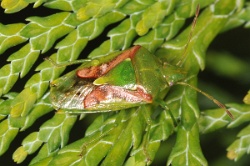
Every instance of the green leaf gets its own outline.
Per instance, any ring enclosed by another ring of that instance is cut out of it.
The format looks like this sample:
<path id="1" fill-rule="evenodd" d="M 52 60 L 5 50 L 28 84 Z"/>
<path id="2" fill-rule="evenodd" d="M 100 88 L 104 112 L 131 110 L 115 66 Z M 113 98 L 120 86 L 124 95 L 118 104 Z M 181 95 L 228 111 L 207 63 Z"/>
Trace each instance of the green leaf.
<path id="1" fill-rule="evenodd" d="M 62 10 L 65 11 L 73 11 L 72 1 L 60 0 L 62 1 L 53 1 L 45 3 L 44 6 L 49 8 Z"/>
<path id="2" fill-rule="evenodd" d="M 18 73 L 13 73 L 12 75 L 11 67 L 10 65 L 7 65 L 3 66 L 0 70 L 0 95 L 7 93 L 11 88 L 17 80 L 18 78 Z"/>
<path id="3" fill-rule="evenodd" d="M 2 0 L 1 6 L 5 9 L 5 13 L 14 13 L 19 11 L 28 6 L 28 2 L 27 4 L 26 0 Z"/>
<path id="4" fill-rule="evenodd" d="M 56 164 L 71 163 L 96 165 L 101 161 L 103 165 L 117 164 L 121 164 L 123 163 L 130 148 L 134 142 L 140 143 L 141 138 L 141 134 L 140 134 L 143 130 L 145 123 L 144 118 L 141 111 L 134 111 L 133 110 L 124 112 L 122 111 L 118 114 L 113 116 L 114 120 L 109 118 L 106 122 L 104 117 L 100 117 L 91 125 L 86 134 L 87 134 L 85 138 L 74 143 L 66 147 L 59 152 L 59 155 L 54 158 L 51 164 L 52 165 Z M 127 152 L 122 154 L 120 152 L 121 146 Z M 100 124 L 102 126 L 101 131 L 99 128 Z M 72 158 L 65 157 L 67 156 L 72 156 Z M 102 161 L 104 157 L 106 158 Z"/>
<path id="5" fill-rule="evenodd" d="M 227 104 L 228 108 L 229 106 L 229 111 L 231 112 L 234 117 L 234 120 L 231 120 L 224 109 L 213 109 L 204 111 L 199 121 L 200 127 L 202 133 L 206 133 L 214 131 L 226 126 L 229 128 L 234 128 L 246 122 L 249 122 L 249 118 L 250 114 L 249 109 L 250 111 L 250 107 L 249 105 L 241 104 Z"/>
<path id="6" fill-rule="evenodd" d="M 27 44 L 18 51 L 9 56 L 8 61 L 11 61 L 11 64 L 6 65 L 1 68 L 0 71 L 0 79 L 1 81 L 0 86 L 2 93 L 6 93 L 13 87 L 16 82 L 20 72 L 20 77 L 23 77 L 28 73 L 32 66 L 35 62 L 38 57 L 39 53 L 39 51 L 37 51 L 33 50 L 29 44 Z M 19 65 L 22 64 L 24 65 Z"/>
<path id="7" fill-rule="evenodd" d="M 38 103 L 37 105 L 38 106 L 31 110 L 31 111 L 28 115 L 20 117 L 9 117 L 10 123 L 12 126 L 20 128 L 20 131 L 23 131 L 30 127 L 30 126 L 34 124 L 34 123 L 37 119 L 51 111 L 52 111 L 52 107 L 51 106 L 46 104 L 47 103 L 40 104 L 42 103 Z"/>
<path id="8" fill-rule="evenodd" d="M 221 128 L 224 127 L 229 124 L 231 120 L 230 119 L 226 113 L 224 109 L 210 109 L 212 110 L 207 110 L 205 111 L 205 115 L 203 114 L 199 120 L 200 130 L 201 133 L 207 133 L 212 132 Z"/>
<path id="9" fill-rule="evenodd" d="M 133 18 L 137 18 L 136 17 L 132 17 L 132 19 L 126 19 L 120 24 L 116 27 L 109 31 L 108 36 L 112 39 L 110 39 L 113 44 L 112 45 L 113 49 L 112 47 L 111 50 L 116 50 L 120 48 L 124 48 L 122 49 L 128 48 L 131 44 L 132 43 L 131 39 L 133 39 L 136 35 L 135 28 L 133 26 L 135 23 Z"/>
<path id="10" fill-rule="evenodd" d="M 11 106 L 12 103 L 14 98 L 19 94 L 16 93 L 10 93 L 3 96 L 7 98 L 7 99 L 1 101 L 0 104 L 0 120 L 4 119 L 5 118 L 10 114 Z"/>
<path id="11" fill-rule="evenodd" d="M 22 163 L 25 159 L 27 157 L 27 153 L 24 148 L 24 146 L 23 148 L 22 146 L 18 148 L 13 154 L 13 158 L 14 162 L 16 162 L 18 164 Z"/>
<path id="12" fill-rule="evenodd" d="M 188 131 L 184 128 L 181 126 L 179 126 L 177 135 L 177 139 L 174 147 L 169 157 L 167 165 L 207 165 L 207 161 L 206 160 L 201 152 L 201 148 L 199 143 L 199 139 L 198 126 L 199 125 L 195 124 L 192 129 Z"/>
<path id="13" fill-rule="evenodd" d="M 108 0 L 98 0 L 96 1 L 88 1 L 85 6 L 84 6 L 77 11 L 77 18 L 82 21 L 85 21 L 93 17 L 100 17 L 111 11 L 115 11 L 113 10 L 117 7 L 120 7 L 127 3 L 127 0 L 120 1 Z"/>
<path id="14" fill-rule="evenodd" d="M 25 24 L 20 23 L 4 25 L 0 23 L 0 54 L 4 53 L 8 48 L 12 47 L 21 43 L 22 43 L 28 39 L 23 37 L 18 33 L 24 28 Z"/>
<path id="15" fill-rule="evenodd" d="M 72 127 L 76 120 L 76 116 L 74 115 L 69 115 L 62 113 L 58 113 L 50 120 L 45 123 L 40 127 L 39 136 L 38 135 L 39 140 L 43 141 L 44 142 L 48 142 L 49 153 L 54 151 L 60 147 L 64 147 L 67 143 L 69 138 L 69 133 Z"/>
<path id="16" fill-rule="evenodd" d="M 28 154 L 32 154 L 33 153 L 42 145 L 42 141 L 38 139 L 39 132 L 38 134 L 38 132 L 34 132 L 30 134 L 23 140 L 22 144 L 25 150 Z"/>
<path id="17" fill-rule="evenodd" d="M 36 132 L 34 132 L 32 133 L 23 140 L 22 145 L 24 146 L 20 146 L 14 153 L 13 156 L 13 160 L 17 163 L 19 163 L 23 162 L 28 155 L 28 154 L 32 154 L 33 153 L 41 146 L 42 142 L 42 141 L 38 139 L 38 133 Z"/>
<path id="18" fill-rule="evenodd" d="M 53 109 L 50 103 L 49 94 L 47 94 L 42 97 L 44 98 L 39 99 L 34 106 L 30 112 L 26 117 L 23 117 L 25 121 L 24 121 L 23 125 L 22 125 L 20 130 L 23 131 L 30 127 L 31 126 L 35 123 L 37 119 L 50 112 L 54 110 Z M 15 120 L 14 118 L 13 120 Z"/>
<path id="19" fill-rule="evenodd" d="M 178 33 L 180 29 L 183 25 L 185 20 L 184 19 L 176 18 L 178 17 L 174 14 L 171 15 L 163 20 L 162 24 L 161 24 L 157 27 L 148 33 L 143 36 L 139 38 L 135 41 L 135 44 L 141 45 L 148 49 L 149 51 L 153 52 L 160 46 L 161 46 L 164 41 L 164 39 L 167 40 L 172 38 Z"/>
<path id="20" fill-rule="evenodd" d="M 240 139 L 236 139 L 227 149 L 228 153 L 227 152 L 227 157 L 232 160 L 237 161 L 245 154 L 249 154 L 249 150 L 248 150 L 250 147 L 249 148 L 250 142 L 250 125 L 248 125 L 248 126 L 242 129 L 237 136 Z"/>
<path id="21" fill-rule="evenodd" d="M 30 163 L 30 165 L 34 166 L 38 166 L 49 165 L 49 164 L 52 159 L 52 157 L 56 155 L 57 153 L 57 151 L 53 152 L 50 152 L 48 148 L 48 144 L 44 144 L 40 150 L 36 157 L 34 157 Z"/>
<path id="22" fill-rule="evenodd" d="M 250 92 L 249 90 L 246 96 L 245 96 L 243 100 L 245 104 L 248 104 L 249 106 L 250 102 Z"/>
<path id="23" fill-rule="evenodd" d="M 105 27 L 110 24 L 118 21 L 124 18 L 125 16 L 125 15 L 119 12 L 113 11 L 115 12 L 108 13 L 102 17 L 94 19 L 92 19 L 86 22 L 82 23 L 79 27 L 80 36 L 83 37 L 88 37 L 89 39 L 90 40 L 94 38 L 100 34 L 104 29 L 104 27 Z"/>
<path id="24" fill-rule="evenodd" d="M 49 1 L 47 0 L 25 0 L 30 3 L 36 2 L 35 3 L 33 6 L 35 8 L 36 8 L 43 4 L 43 3 Z"/>
<path id="25" fill-rule="evenodd" d="M 171 12 L 172 12 L 174 5 L 174 3 L 175 1 L 170 0 L 168 1 L 157 2 L 155 3 L 145 10 L 142 16 L 142 19 L 137 23 L 136 28 L 136 32 L 141 36 L 147 33 L 150 28 L 154 28 L 158 26 L 163 20 L 165 16 Z M 157 12 L 157 13 L 155 12 L 156 10 Z"/>
<path id="26" fill-rule="evenodd" d="M 1 121 L 0 126 L 0 155 L 1 155 L 7 151 L 11 143 L 14 139 L 15 137 L 18 133 L 18 128 L 10 126 L 9 120 L 8 119 L 4 119 L 6 120 Z"/>
<path id="27" fill-rule="evenodd" d="M 228 127 L 231 128 L 236 127 L 246 122 L 249 122 L 250 120 L 250 110 L 249 112 L 250 108 L 250 105 L 240 104 L 227 104 L 228 107 L 230 107 L 230 110 L 235 117 L 235 120 L 230 123 Z"/>
<path id="28" fill-rule="evenodd" d="M 142 4 L 140 1 L 128 1 L 128 3 L 127 3 L 119 9 L 117 10 L 121 11 L 121 12 L 131 16 L 132 15 L 138 13 L 136 12 L 140 12 L 146 9 L 146 8 L 156 2 L 152 0 L 144 0 Z"/>
<path id="29" fill-rule="evenodd" d="M 43 17 L 31 17 L 26 20 L 32 22 L 26 26 L 20 33 L 22 35 L 28 38 L 31 38 L 30 43 L 33 49 L 36 50 L 42 50 L 42 54 L 49 50 L 57 39 L 63 36 L 73 30 L 73 29 L 72 25 L 68 25 L 64 23 L 70 15 L 70 13 L 65 12 L 59 13 L 53 15 L 42 18 Z"/>
<path id="30" fill-rule="evenodd" d="M 29 112 L 36 100 L 36 94 L 31 91 L 31 90 L 27 88 L 14 99 L 12 103 L 12 106 L 10 114 L 12 118 L 13 117 L 15 118 L 17 117 L 26 116 Z"/>
<path id="31" fill-rule="evenodd" d="M 18 51 L 9 56 L 8 61 L 11 61 L 11 69 L 13 73 L 17 73 L 20 72 L 20 76 L 21 78 L 25 76 L 29 71 L 37 59 L 39 54 L 39 51 L 36 51 L 32 49 L 30 44 L 27 44 Z M 19 64 L 23 64 L 24 65 L 19 65 Z"/>

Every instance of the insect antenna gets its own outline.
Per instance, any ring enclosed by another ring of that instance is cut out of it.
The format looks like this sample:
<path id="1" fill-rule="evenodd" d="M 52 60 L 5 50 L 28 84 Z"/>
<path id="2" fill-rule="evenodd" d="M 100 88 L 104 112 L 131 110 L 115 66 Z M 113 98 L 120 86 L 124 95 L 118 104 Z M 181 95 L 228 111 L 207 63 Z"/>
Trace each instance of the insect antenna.
<path id="1" fill-rule="evenodd" d="M 231 119 L 234 119 L 233 115 L 231 113 L 226 107 L 225 105 L 220 102 L 212 96 L 197 88 L 187 83 L 183 82 L 178 82 L 175 84 L 177 84 L 190 87 L 191 88 L 205 96 L 212 101 L 221 108 L 224 109 Z"/>
<path id="2" fill-rule="evenodd" d="M 88 59 L 83 59 L 71 61 L 65 62 L 60 63 L 60 64 L 56 62 L 50 58 L 48 57 L 46 57 L 43 59 L 49 61 L 52 65 L 59 68 L 62 67 L 66 67 L 72 65 L 81 64 L 85 62 L 89 62 L 92 60 Z"/>
<path id="3" fill-rule="evenodd" d="M 195 16 L 193 20 L 191 29 L 189 35 L 187 43 L 185 46 L 184 51 L 181 58 L 177 63 L 176 66 L 182 67 L 181 66 L 183 65 L 183 61 L 184 61 L 187 55 L 187 49 L 192 38 L 194 29 L 196 24 L 200 9 L 200 5 L 198 3 L 196 10 Z"/>

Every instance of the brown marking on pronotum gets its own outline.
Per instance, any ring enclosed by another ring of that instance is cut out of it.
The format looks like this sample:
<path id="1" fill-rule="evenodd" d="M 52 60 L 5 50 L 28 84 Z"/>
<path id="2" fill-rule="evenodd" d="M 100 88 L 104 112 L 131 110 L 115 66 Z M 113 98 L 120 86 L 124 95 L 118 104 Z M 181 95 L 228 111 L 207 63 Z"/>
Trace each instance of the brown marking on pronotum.
<path id="1" fill-rule="evenodd" d="M 144 91 L 142 88 L 138 87 L 137 88 L 136 90 L 128 90 L 121 87 L 108 85 L 107 84 L 105 85 L 99 86 L 86 96 L 83 102 L 85 108 L 93 107 L 103 101 L 107 101 L 115 99 L 120 99 L 133 103 L 141 102 L 152 103 L 152 96 Z"/>
<path id="2" fill-rule="evenodd" d="M 92 66 L 88 68 L 85 68 L 77 70 L 76 75 L 81 78 L 97 78 L 107 73 L 108 72 L 117 65 L 123 61 L 128 58 L 133 58 L 136 52 L 141 46 L 135 46 L 131 48 L 127 50 L 126 50 L 119 55 L 111 61 L 107 63 L 104 63 L 98 66 Z"/>

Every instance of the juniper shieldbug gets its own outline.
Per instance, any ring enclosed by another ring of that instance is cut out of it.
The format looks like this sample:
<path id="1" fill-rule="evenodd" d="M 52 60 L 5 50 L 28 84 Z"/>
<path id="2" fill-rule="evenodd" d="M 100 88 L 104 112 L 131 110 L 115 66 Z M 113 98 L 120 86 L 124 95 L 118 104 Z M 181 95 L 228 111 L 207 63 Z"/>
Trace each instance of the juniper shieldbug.
<path id="1" fill-rule="evenodd" d="M 185 73 L 182 69 L 180 64 L 181 62 L 174 66 L 161 61 L 142 46 L 137 45 L 123 51 L 114 53 L 104 57 L 86 60 L 81 67 L 67 74 L 52 82 L 51 83 L 51 87 L 50 94 L 52 103 L 54 107 L 69 110 L 78 110 L 83 113 L 89 113 L 113 111 L 139 106 L 145 104 L 151 104 L 158 100 L 158 96 L 166 95 L 170 87 L 175 84 L 179 84 L 190 87 L 206 96 L 213 101 L 219 106 L 225 109 L 230 117 L 233 117 L 229 111 L 225 107 L 225 106 L 211 96 L 196 88 L 184 82 L 180 82 L 185 78 Z M 191 37 L 192 33 L 199 11 L 199 7 L 198 5 L 196 15 L 193 22 L 193 27 L 190 33 L 189 40 L 186 46 L 187 47 Z M 186 55 L 184 51 L 183 60 Z"/>

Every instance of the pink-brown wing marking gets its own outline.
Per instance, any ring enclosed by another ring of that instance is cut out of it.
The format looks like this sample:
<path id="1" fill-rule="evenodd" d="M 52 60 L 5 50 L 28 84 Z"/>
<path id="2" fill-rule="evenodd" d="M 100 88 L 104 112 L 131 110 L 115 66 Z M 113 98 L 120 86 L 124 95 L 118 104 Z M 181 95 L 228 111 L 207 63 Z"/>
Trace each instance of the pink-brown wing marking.
<path id="1" fill-rule="evenodd" d="M 123 61 L 128 58 L 130 58 L 132 59 L 136 52 L 141 46 L 135 46 L 125 51 L 121 54 L 115 58 L 111 61 L 107 63 L 102 64 L 98 66 L 94 66 L 87 68 L 77 70 L 76 75 L 81 78 L 96 78 L 100 77 L 108 72 L 117 65 Z"/>
<path id="2" fill-rule="evenodd" d="M 135 90 L 128 90 L 121 87 L 108 85 L 97 86 L 92 92 L 87 95 L 83 102 L 85 108 L 91 107 L 102 102 L 115 100 L 119 99 L 124 100 L 128 102 L 135 103 L 139 102 L 143 102 L 152 103 L 152 97 L 151 95 L 146 93 L 144 89 L 141 87 L 137 87 L 137 89 Z"/>

